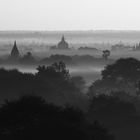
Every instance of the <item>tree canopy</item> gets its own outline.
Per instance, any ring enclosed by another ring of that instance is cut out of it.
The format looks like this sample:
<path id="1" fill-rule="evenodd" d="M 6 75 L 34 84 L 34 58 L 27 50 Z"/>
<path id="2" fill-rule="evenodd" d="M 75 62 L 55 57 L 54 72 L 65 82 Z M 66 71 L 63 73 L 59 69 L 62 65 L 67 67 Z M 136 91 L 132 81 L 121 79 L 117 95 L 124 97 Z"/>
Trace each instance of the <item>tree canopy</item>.
<path id="1" fill-rule="evenodd" d="M 120 78 L 127 80 L 131 80 L 135 81 L 140 79 L 140 61 L 134 58 L 122 58 L 118 60 L 113 64 L 107 65 L 103 71 L 102 72 L 102 79 L 114 79 L 114 80 L 119 78 L 122 79 Z"/>
<path id="2" fill-rule="evenodd" d="M 36 96 L 25 96 L 17 100 L 11 101 L 6 101 L 0 108 L 0 139 L 5 140 L 12 140 L 10 139 L 19 140 L 29 140 L 50 139 L 55 140 L 53 139 L 70 140 L 74 139 L 85 140 L 91 140 L 95 139 L 100 140 L 113 140 L 113 136 L 108 133 L 107 129 L 103 127 L 98 123 L 96 123 L 92 125 L 87 122 L 84 118 L 82 112 L 69 107 L 70 108 L 65 108 L 57 107 L 51 104 L 46 103 L 45 100 L 40 97 Z"/>
<path id="3" fill-rule="evenodd" d="M 110 55 L 110 51 L 108 50 L 104 50 L 102 56 L 103 58 L 107 60 Z"/>
<path id="4" fill-rule="evenodd" d="M 46 65 L 40 66 L 36 69 L 39 71 L 37 72 L 37 76 L 39 76 L 43 78 L 43 77 L 48 79 L 51 80 L 55 79 L 56 80 L 60 80 L 58 81 L 63 80 L 61 81 L 66 80 L 68 80 L 70 75 L 68 69 L 67 71 L 66 66 L 64 62 L 61 61 L 57 63 L 58 62 L 56 62 L 49 66 L 45 67 L 45 66 Z"/>

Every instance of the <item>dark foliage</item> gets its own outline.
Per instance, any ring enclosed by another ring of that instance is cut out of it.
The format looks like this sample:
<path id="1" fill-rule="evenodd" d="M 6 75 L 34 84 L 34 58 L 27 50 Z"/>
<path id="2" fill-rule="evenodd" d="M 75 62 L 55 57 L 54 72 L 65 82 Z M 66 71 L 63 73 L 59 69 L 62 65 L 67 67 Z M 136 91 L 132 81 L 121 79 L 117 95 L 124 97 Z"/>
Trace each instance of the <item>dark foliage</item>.
<path id="1" fill-rule="evenodd" d="M 86 83 L 83 77 L 79 76 L 74 76 L 70 78 L 70 80 L 81 92 L 85 92 L 86 87 Z"/>
<path id="2" fill-rule="evenodd" d="M 104 50 L 102 56 L 106 61 L 110 55 L 110 51 L 108 50 Z"/>
<path id="3" fill-rule="evenodd" d="M 68 105 L 72 105 L 76 107 L 81 107 L 85 108 L 85 103 L 87 99 L 83 96 L 79 88 L 70 80 L 70 76 L 69 72 L 66 67 L 65 63 L 61 62 L 57 63 L 55 63 L 49 66 L 40 66 L 36 69 L 39 71 L 35 74 L 25 73 L 20 72 L 17 70 L 10 70 L 0 69 L 0 85 L 1 83 L 0 90 L 0 101 L 1 101 L 6 98 L 11 99 L 17 98 L 21 95 L 27 94 L 34 93 L 34 94 L 39 93 L 39 95 L 44 97 L 48 99 L 48 102 L 52 102 L 58 105 L 64 106 L 68 104 Z"/>
<path id="4" fill-rule="evenodd" d="M 37 68 L 38 72 L 36 75 L 40 77 L 45 79 L 45 78 L 49 80 L 55 79 L 56 80 L 58 79 L 59 81 L 63 80 L 62 81 L 68 80 L 70 75 L 69 76 L 69 72 L 66 68 L 66 66 L 64 62 L 60 61 L 59 63 L 54 62 L 56 63 L 54 63 L 50 66 L 45 67 L 44 65 L 42 66 L 40 66 Z"/>
<path id="5" fill-rule="evenodd" d="M 140 61 L 134 58 L 126 58 L 122 59 L 122 58 L 118 60 L 117 60 L 114 64 L 108 65 L 107 66 L 102 72 L 102 78 L 105 79 L 114 79 L 121 78 L 127 80 L 132 80 L 136 81 L 136 80 L 140 79 Z"/>
<path id="6" fill-rule="evenodd" d="M 90 122 L 95 122 L 93 121 L 97 120 L 102 123 L 111 130 L 111 131 L 115 136 L 117 140 L 122 140 L 126 139 L 130 140 L 133 139 L 133 138 L 138 140 L 140 137 L 139 132 L 138 130 L 140 129 L 139 125 L 140 121 L 139 110 L 139 103 L 136 105 L 136 99 L 122 92 L 116 92 L 118 93 L 113 93 L 110 95 L 103 95 L 95 96 L 91 102 L 89 109 L 89 112 L 87 113 L 87 117 Z M 139 102 L 139 98 L 138 100 L 137 102 Z"/>
<path id="7" fill-rule="evenodd" d="M 67 64 L 73 64 L 72 57 L 71 56 L 61 55 L 56 54 L 54 55 L 49 56 L 51 57 L 44 58 L 41 60 L 40 60 L 39 64 L 49 64 L 54 63 L 60 61 L 62 61 L 66 63 Z"/>
<path id="8" fill-rule="evenodd" d="M 109 117 L 116 116 L 114 117 L 121 116 L 125 116 L 134 114 L 136 110 L 135 111 L 135 107 L 133 103 L 125 100 L 121 100 L 119 97 L 115 96 L 112 94 L 111 96 L 105 95 L 100 95 L 96 97 L 95 96 L 91 102 L 89 111 L 93 113 L 93 114 L 98 116 L 98 115 L 102 117 L 109 116 Z"/>
<path id="9" fill-rule="evenodd" d="M 6 103 L 4 103 L 0 109 L 0 139 L 3 140 L 12 140 L 10 139 L 17 140 L 32 140 L 47 139 L 56 140 L 54 139 L 69 140 L 75 139 L 84 140 L 113 140 L 113 136 L 108 133 L 108 131 L 97 122 L 92 125 L 89 124 L 84 120 L 83 115 L 81 112 L 72 108 L 62 108 L 49 104 L 46 103 L 45 100 L 40 97 L 34 96 L 25 96 L 17 100 L 11 101 L 6 101 Z"/>
<path id="10" fill-rule="evenodd" d="M 36 62 L 35 58 L 33 57 L 31 52 L 27 52 L 27 54 L 26 54 L 22 57 L 19 59 L 19 63 L 23 64 L 27 64 L 34 65 Z"/>
<path id="11" fill-rule="evenodd" d="M 89 89 L 89 94 L 110 94 L 112 91 L 118 93 L 116 92 L 124 91 L 127 93 L 135 95 L 138 93 L 139 93 L 139 86 L 138 82 L 140 79 L 140 61 L 134 58 L 121 58 L 114 63 L 106 66 L 104 70 L 103 70 L 101 74 L 102 74 L 102 79 L 98 80 L 93 83 Z"/>
<path id="12" fill-rule="evenodd" d="M 28 90 L 30 92 L 31 92 L 33 88 L 37 86 L 39 84 L 39 80 L 37 80 L 35 76 L 33 74 L 27 73 L 22 73 L 15 69 L 14 70 L 10 70 L 0 69 L 0 93 L 1 91 L 0 95 L 1 99 L 3 98 L 14 97 L 18 95 L 20 94 L 18 93 L 22 93 Z"/>

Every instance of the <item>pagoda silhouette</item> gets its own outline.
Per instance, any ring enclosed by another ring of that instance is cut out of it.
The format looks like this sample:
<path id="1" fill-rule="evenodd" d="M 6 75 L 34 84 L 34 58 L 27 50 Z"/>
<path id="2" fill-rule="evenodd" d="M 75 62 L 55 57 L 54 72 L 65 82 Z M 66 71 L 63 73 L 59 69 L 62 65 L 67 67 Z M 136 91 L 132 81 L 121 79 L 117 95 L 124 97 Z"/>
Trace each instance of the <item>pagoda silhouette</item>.
<path id="1" fill-rule="evenodd" d="M 57 44 L 59 45 L 57 45 L 58 49 L 63 49 L 61 50 L 65 49 L 69 49 L 69 45 L 65 40 L 65 38 L 63 34 L 61 41 Z"/>
<path id="2" fill-rule="evenodd" d="M 14 41 L 14 45 L 11 52 L 10 58 L 13 60 L 18 60 L 20 56 L 19 50 L 18 50 L 17 46 L 16 41 Z"/>

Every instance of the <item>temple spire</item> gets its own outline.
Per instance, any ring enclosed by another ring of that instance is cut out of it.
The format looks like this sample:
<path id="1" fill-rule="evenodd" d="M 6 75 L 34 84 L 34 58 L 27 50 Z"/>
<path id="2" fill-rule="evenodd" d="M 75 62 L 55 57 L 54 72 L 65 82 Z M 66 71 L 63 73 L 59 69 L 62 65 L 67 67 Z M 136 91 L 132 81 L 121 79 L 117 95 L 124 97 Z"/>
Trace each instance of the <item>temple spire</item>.
<path id="1" fill-rule="evenodd" d="M 63 35 L 60 42 L 58 44 L 58 49 L 69 49 L 69 45 L 65 40 L 65 39 L 64 35 Z"/>
<path id="2" fill-rule="evenodd" d="M 65 42 L 65 38 L 64 35 L 63 35 L 61 40 Z"/>
<path id="3" fill-rule="evenodd" d="M 16 39 L 14 42 L 14 46 L 18 46 L 16 44 Z"/>
<path id="4" fill-rule="evenodd" d="M 14 41 L 14 45 L 11 52 L 11 58 L 16 59 L 18 59 L 20 55 L 19 50 L 18 50 L 16 41 Z"/>

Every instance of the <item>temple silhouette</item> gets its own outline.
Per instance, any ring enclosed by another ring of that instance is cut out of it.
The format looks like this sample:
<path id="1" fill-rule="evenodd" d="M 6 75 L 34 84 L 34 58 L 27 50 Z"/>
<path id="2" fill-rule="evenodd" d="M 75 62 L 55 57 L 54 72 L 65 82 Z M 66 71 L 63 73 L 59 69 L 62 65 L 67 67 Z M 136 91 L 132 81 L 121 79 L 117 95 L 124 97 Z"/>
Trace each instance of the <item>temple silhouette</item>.
<path id="1" fill-rule="evenodd" d="M 10 58 L 13 60 L 18 60 L 20 56 L 19 50 L 18 50 L 16 41 L 14 41 L 14 45 L 11 52 Z"/>
<path id="2" fill-rule="evenodd" d="M 59 45 L 57 45 L 58 49 L 69 49 L 69 45 L 65 40 L 65 38 L 63 34 L 61 41 L 57 44 Z"/>
<path id="3" fill-rule="evenodd" d="M 70 48 L 69 49 L 69 45 L 65 40 L 65 39 L 64 35 L 63 35 L 60 42 L 56 45 L 50 47 L 51 50 L 69 50 Z"/>

